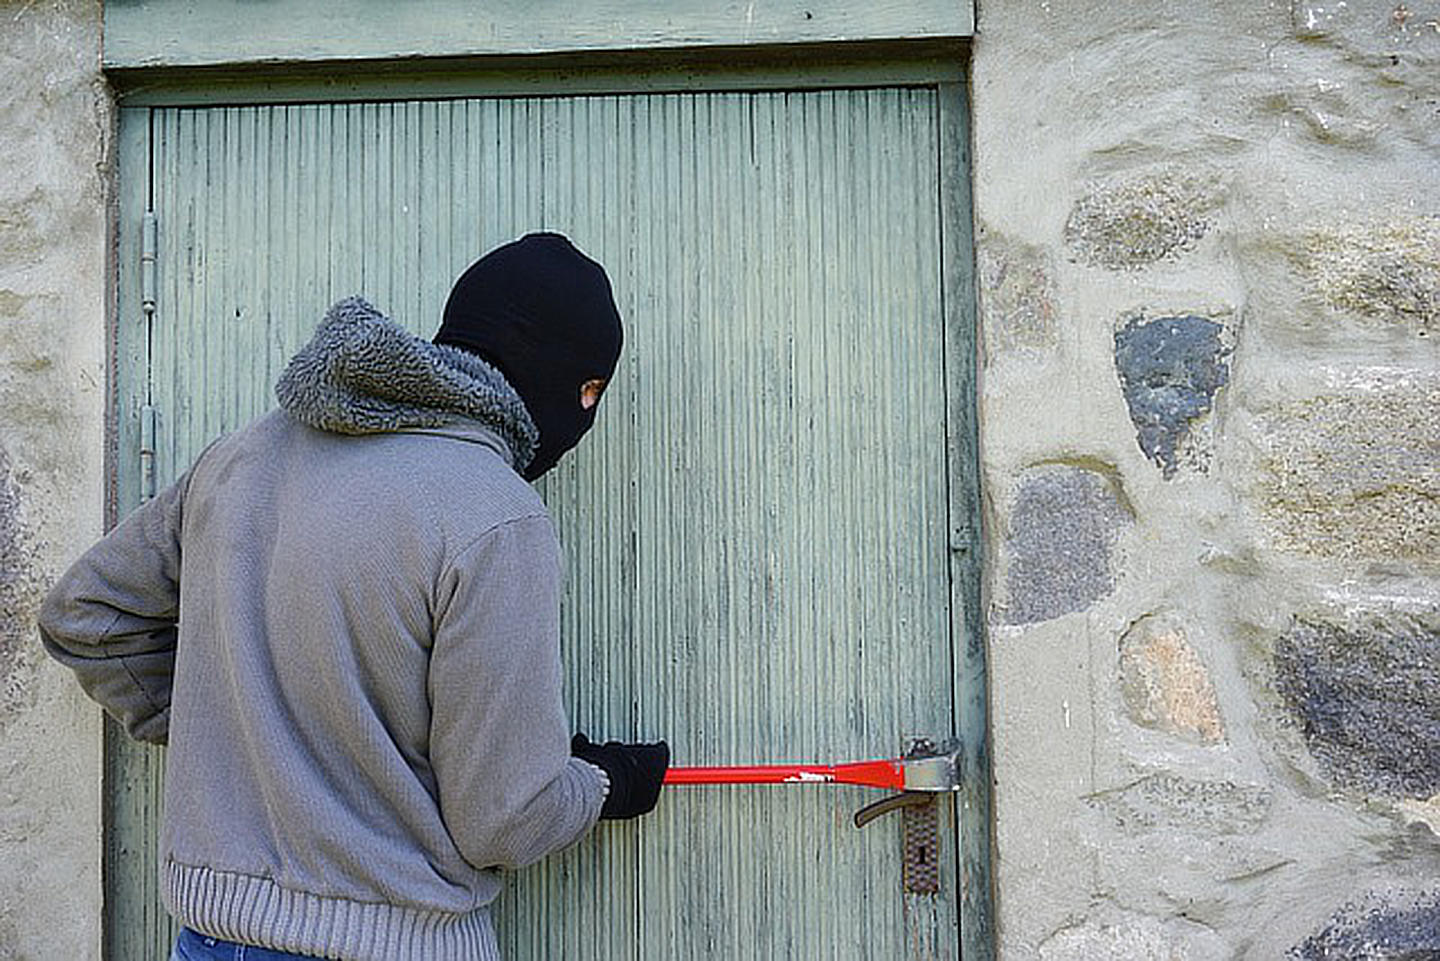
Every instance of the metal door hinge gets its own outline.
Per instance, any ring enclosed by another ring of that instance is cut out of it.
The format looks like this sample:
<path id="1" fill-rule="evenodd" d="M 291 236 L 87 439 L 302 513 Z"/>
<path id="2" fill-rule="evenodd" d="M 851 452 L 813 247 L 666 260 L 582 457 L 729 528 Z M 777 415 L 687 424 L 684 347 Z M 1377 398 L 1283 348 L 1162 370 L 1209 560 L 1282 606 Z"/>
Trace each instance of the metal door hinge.
<path id="1" fill-rule="evenodd" d="M 141 485 L 140 496 L 142 501 L 152 498 L 155 493 L 155 473 L 156 427 L 157 416 L 155 407 L 146 403 L 140 410 L 140 455 Z"/>
<path id="2" fill-rule="evenodd" d="M 140 498 L 142 502 L 154 497 L 156 484 L 155 475 L 156 431 L 157 416 L 155 407 L 149 403 L 152 352 L 153 321 L 156 308 L 156 283 L 158 244 L 158 220 L 152 209 L 143 213 L 142 226 L 140 275 L 142 319 L 145 326 L 144 348 L 145 352 L 145 375 L 144 388 L 146 400 L 140 410 Z"/>
<path id="3" fill-rule="evenodd" d="M 141 269 L 141 306 L 146 321 L 150 320 L 156 310 L 156 283 L 158 244 L 158 223 L 154 210 L 146 210 L 142 217 Z"/>

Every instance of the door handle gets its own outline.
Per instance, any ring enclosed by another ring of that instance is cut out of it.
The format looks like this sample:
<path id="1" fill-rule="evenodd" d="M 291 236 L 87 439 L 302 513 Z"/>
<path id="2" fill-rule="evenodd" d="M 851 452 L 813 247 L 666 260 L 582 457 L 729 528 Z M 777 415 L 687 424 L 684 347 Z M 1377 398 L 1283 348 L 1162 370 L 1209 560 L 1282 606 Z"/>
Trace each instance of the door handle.
<path id="1" fill-rule="evenodd" d="M 903 810 L 904 889 L 909 893 L 934 895 L 939 892 L 938 796 L 960 790 L 960 741 L 951 739 L 937 747 L 930 739 L 914 739 L 905 754 L 897 759 L 835 764 L 810 764 L 686 767 L 669 767 L 664 777 L 665 785 L 836 783 L 886 788 L 898 791 L 858 810 L 852 820 L 860 829 L 890 811 Z"/>
<path id="2" fill-rule="evenodd" d="M 856 811 L 853 817 L 853 822 L 856 828 L 862 828 L 883 815 L 900 809 L 921 807 L 934 802 L 936 794 L 914 791 L 907 791 L 888 796 L 865 806 Z"/>
<path id="3" fill-rule="evenodd" d="M 937 798 L 942 789 L 905 790 L 866 805 L 855 813 L 853 821 L 857 829 L 864 827 L 885 814 L 902 810 L 902 857 L 904 890 L 910 894 L 937 895 L 940 889 L 938 810 Z M 948 762 L 949 790 L 959 790 L 958 763 L 958 742 L 948 742 L 943 753 L 926 739 L 916 739 L 906 753 L 903 761 L 910 762 L 941 756 Z"/>

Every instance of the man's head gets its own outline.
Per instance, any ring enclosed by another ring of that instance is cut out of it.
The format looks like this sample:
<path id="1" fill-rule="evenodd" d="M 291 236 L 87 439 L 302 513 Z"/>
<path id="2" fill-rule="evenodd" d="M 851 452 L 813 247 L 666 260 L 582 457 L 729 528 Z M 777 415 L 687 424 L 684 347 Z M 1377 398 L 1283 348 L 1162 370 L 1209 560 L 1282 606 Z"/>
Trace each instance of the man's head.
<path id="1" fill-rule="evenodd" d="M 523 474 L 533 481 L 555 464 L 593 424 L 598 401 L 617 364 L 623 339 L 621 321 L 604 268 L 578 251 L 567 238 L 555 233 L 534 233 L 492 251 L 470 266 L 457 280 L 446 303 L 442 324 L 433 341 L 469 350 L 496 366 L 519 394 L 540 432 L 539 449 Z"/>

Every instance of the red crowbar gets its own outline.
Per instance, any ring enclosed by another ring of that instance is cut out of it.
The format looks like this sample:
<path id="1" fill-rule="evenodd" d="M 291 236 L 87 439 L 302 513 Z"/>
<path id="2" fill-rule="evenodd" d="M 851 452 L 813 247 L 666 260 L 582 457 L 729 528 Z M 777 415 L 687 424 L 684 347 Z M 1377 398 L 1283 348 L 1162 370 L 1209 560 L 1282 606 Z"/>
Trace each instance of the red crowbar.
<path id="1" fill-rule="evenodd" d="M 747 766 L 672 767 L 665 774 L 664 783 L 670 785 L 725 784 L 836 783 L 867 786 L 902 791 L 942 792 L 959 790 L 959 741 L 951 741 L 943 745 L 933 754 L 888 760 L 865 761 L 832 765 L 798 764 Z"/>

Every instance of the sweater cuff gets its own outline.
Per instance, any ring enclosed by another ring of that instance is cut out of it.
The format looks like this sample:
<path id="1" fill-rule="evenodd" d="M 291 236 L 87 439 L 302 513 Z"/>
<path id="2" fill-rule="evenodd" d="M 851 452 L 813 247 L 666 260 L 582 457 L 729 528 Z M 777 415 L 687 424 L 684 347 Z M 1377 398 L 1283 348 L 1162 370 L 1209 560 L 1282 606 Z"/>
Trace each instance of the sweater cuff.
<path id="1" fill-rule="evenodd" d="M 581 761 L 595 771 L 601 782 L 602 788 L 602 800 L 609 797 L 611 785 L 608 773 L 604 768 L 587 761 Z"/>

